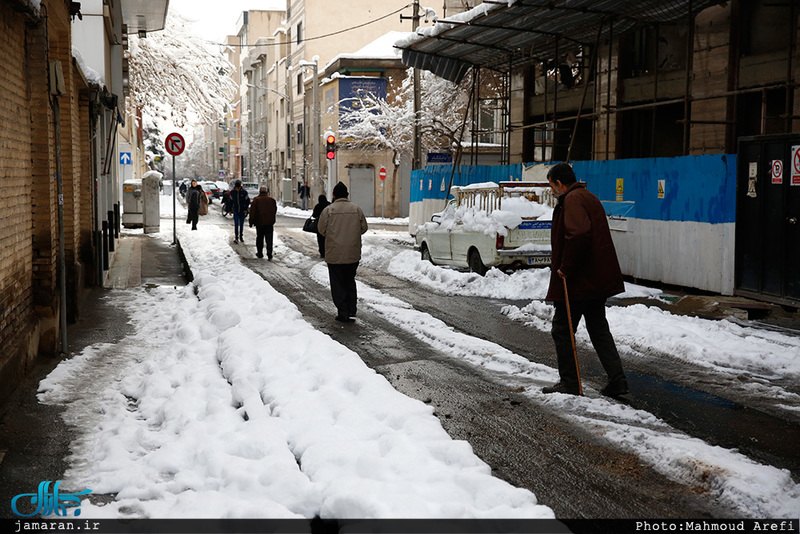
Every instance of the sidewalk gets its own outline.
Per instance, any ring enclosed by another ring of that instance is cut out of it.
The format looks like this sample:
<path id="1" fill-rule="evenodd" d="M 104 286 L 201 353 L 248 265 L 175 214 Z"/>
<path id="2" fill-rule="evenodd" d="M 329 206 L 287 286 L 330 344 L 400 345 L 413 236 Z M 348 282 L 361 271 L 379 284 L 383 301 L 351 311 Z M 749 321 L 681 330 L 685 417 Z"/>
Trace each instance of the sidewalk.
<path id="1" fill-rule="evenodd" d="M 183 285 L 191 278 L 183 261 L 182 253 L 179 246 L 174 246 L 164 241 L 142 234 L 123 234 L 118 246 L 115 259 L 109 271 L 106 288 L 120 289 L 145 286 L 174 285 Z"/>
<path id="2" fill-rule="evenodd" d="M 0 517 L 13 517 L 8 504 L 15 495 L 35 492 L 40 481 L 61 479 L 66 468 L 73 436 L 62 418 L 64 408 L 39 403 L 37 397 L 38 384 L 61 362 L 56 358 L 39 358 L 23 382 L 5 404 L 0 407 L 0 503 L 4 503 Z M 144 235 L 123 235 L 119 242 L 115 258 L 108 274 L 107 287 L 91 289 L 83 298 L 77 323 L 68 326 L 68 342 L 70 355 L 78 354 L 91 345 L 105 343 L 111 346 L 123 339 L 130 331 L 129 319 L 113 301 L 114 289 L 186 284 L 188 280 L 180 249 L 162 240 Z"/>

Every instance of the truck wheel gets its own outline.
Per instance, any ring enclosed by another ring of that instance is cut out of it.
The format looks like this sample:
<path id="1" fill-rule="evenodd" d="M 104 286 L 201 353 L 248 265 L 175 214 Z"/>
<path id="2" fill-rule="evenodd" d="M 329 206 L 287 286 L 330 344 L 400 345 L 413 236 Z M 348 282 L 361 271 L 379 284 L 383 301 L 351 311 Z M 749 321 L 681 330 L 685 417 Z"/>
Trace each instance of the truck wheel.
<path id="1" fill-rule="evenodd" d="M 470 271 L 478 274 L 483 277 L 487 272 L 487 268 L 482 261 L 479 253 L 477 249 L 471 248 L 468 254 L 468 262 Z"/>
<path id="2" fill-rule="evenodd" d="M 428 248 L 426 244 L 424 243 L 423 243 L 420 248 L 421 254 L 421 260 L 430 262 L 431 264 L 435 264 L 433 261 Z"/>

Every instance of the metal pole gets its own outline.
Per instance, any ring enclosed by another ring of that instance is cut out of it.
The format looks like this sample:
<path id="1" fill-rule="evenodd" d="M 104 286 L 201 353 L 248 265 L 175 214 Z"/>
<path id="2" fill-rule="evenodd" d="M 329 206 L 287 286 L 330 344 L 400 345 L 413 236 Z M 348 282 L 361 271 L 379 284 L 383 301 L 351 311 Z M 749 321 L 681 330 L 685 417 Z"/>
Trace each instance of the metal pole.
<path id="1" fill-rule="evenodd" d="M 62 168 L 61 133 L 60 122 L 60 106 L 58 96 L 53 95 L 53 106 L 55 125 L 56 163 L 56 170 L 58 205 L 59 256 L 60 313 L 61 354 L 66 355 L 68 350 L 67 327 L 67 302 L 65 248 L 64 215 L 63 205 L 64 201 L 63 191 Z"/>
<path id="2" fill-rule="evenodd" d="M 610 160 L 610 138 L 611 134 L 610 130 L 611 110 L 611 86 L 612 74 L 611 67 L 613 59 L 613 28 L 614 22 L 612 18 L 610 22 L 609 35 L 609 49 L 607 71 L 607 80 L 606 89 L 607 93 L 606 98 L 606 140 L 605 160 Z M 619 83 L 619 71 L 618 69 L 617 83 Z M 618 119 L 615 114 L 615 119 Z M 615 151 L 616 149 L 616 142 L 615 144 Z"/>
<path id="3" fill-rule="evenodd" d="M 332 170 L 333 166 L 333 160 L 327 160 L 327 177 L 326 198 L 330 201 L 332 198 L 333 178 L 333 174 Z"/>
<path id="4" fill-rule="evenodd" d="M 552 123 L 552 128 L 553 142 L 551 154 L 555 155 L 557 143 L 557 120 L 558 102 L 560 78 L 560 51 L 559 49 L 560 39 L 558 35 L 556 35 L 555 42 L 555 52 L 554 89 Z"/>
<path id="5" fill-rule="evenodd" d="M 653 104 L 657 103 L 658 99 L 659 65 L 659 56 L 658 51 L 660 31 L 660 26 L 656 23 L 655 28 L 654 63 L 653 64 L 654 73 L 653 96 Z M 651 126 L 650 151 L 650 157 L 655 157 L 655 146 L 657 114 L 658 108 L 653 106 L 651 114 Z"/>
<path id="6" fill-rule="evenodd" d="M 685 122 L 683 126 L 683 155 L 689 155 L 690 150 L 691 90 L 691 82 L 693 67 L 694 43 L 694 28 L 695 26 L 693 14 L 693 1 L 689 0 L 687 16 L 688 32 L 688 38 L 686 64 L 684 106 L 684 118 Z"/>
<path id="7" fill-rule="evenodd" d="M 320 126 L 320 112 L 318 96 L 318 63 L 315 56 L 313 66 L 312 97 L 314 101 L 313 104 L 313 125 L 314 145 L 313 152 L 314 162 L 312 168 L 314 180 L 319 180 L 320 145 L 321 141 Z"/>
<path id="8" fill-rule="evenodd" d="M 175 157 L 173 154 L 172 159 L 172 172 L 173 194 L 172 192 L 173 200 L 173 245 L 177 245 L 176 224 L 176 205 L 177 201 L 176 196 L 176 184 L 175 161 Z"/>
<path id="9" fill-rule="evenodd" d="M 599 28 L 588 71 L 584 71 L 583 79 L 584 85 L 584 89 L 580 105 L 578 109 L 573 128 L 572 136 L 571 136 L 566 158 L 566 162 L 570 161 L 574 141 L 578 131 L 578 127 L 585 101 L 589 85 L 589 80 L 588 80 L 590 73 L 594 71 L 601 34 L 603 25 L 601 24 Z"/>
<path id="10" fill-rule="evenodd" d="M 414 96 L 414 133 L 413 156 L 412 169 L 416 170 L 422 168 L 421 156 L 421 145 L 419 119 L 421 105 L 420 88 L 420 78 L 419 69 L 414 67 L 413 72 Z M 420 9 L 419 0 L 414 0 L 412 22 L 412 31 L 415 33 L 419 25 L 419 7 Z"/>
<path id="11" fill-rule="evenodd" d="M 789 34 L 788 43 L 787 60 L 786 79 L 787 83 L 785 91 L 785 112 L 787 116 L 785 120 L 784 129 L 786 133 L 792 132 L 791 106 L 792 102 L 792 91 L 789 83 L 792 79 L 792 69 L 794 57 L 796 30 L 797 29 L 795 13 L 795 3 L 789 2 L 790 15 Z"/>

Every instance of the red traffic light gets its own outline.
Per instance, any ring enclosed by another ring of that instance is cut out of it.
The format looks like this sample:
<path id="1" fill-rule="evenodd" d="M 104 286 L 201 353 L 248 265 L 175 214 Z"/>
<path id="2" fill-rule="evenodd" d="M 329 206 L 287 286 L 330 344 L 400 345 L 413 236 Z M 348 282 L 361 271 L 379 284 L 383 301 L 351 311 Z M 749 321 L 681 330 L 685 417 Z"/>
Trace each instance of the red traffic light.
<path id="1" fill-rule="evenodd" d="M 326 157 L 329 161 L 335 159 L 335 136 L 332 134 L 328 134 L 326 137 L 326 144 L 327 142 L 326 151 Z"/>

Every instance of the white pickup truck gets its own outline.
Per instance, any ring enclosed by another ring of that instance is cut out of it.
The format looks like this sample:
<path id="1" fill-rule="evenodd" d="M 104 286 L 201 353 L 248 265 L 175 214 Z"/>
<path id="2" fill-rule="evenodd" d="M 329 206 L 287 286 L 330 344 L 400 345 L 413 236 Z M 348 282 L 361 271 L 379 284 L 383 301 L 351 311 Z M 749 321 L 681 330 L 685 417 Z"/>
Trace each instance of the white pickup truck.
<path id="1" fill-rule="evenodd" d="M 449 201 L 444 211 L 433 215 L 431 221 L 418 227 L 415 238 L 423 260 L 438 264 L 466 267 L 483 276 L 490 267 L 514 267 L 549 266 L 551 261 L 550 237 L 552 213 L 555 200 L 547 182 L 502 182 L 498 184 L 492 182 L 452 188 L 451 193 L 454 198 Z"/>

